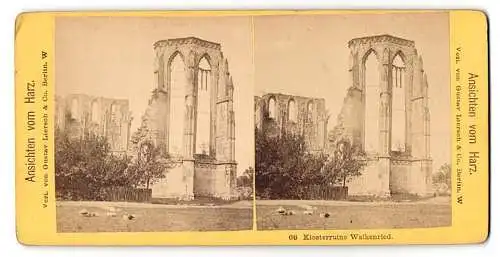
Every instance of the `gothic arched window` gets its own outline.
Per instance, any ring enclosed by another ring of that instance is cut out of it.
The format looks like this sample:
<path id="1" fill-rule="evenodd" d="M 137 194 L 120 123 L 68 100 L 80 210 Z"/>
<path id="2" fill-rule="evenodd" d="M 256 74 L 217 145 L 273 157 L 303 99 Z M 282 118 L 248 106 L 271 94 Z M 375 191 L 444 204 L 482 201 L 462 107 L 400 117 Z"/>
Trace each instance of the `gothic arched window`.
<path id="1" fill-rule="evenodd" d="M 183 151 L 184 126 L 185 110 L 185 102 L 187 81 L 184 61 L 179 53 L 175 53 L 174 57 L 170 63 L 169 68 L 170 106 L 169 130 L 168 143 L 169 153 L 177 155 L 182 155 Z"/>
<path id="2" fill-rule="evenodd" d="M 397 54 L 392 63 L 392 116 L 391 123 L 392 127 L 391 134 L 391 151 L 405 151 L 406 125 L 405 98 L 405 65 L 403 60 L 399 54 Z"/>
<path id="3" fill-rule="evenodd" d="M 288 105 L 288 120 L 294 122 L 298 121 L 297 120 L 297 110 L 295 102 L 293 99 L 290 99 Z"/>
<path id="4" fill-rule="evenodd" d="M 268 110 L 269 118 L 274 119 L 276 119 L 276 102 L 274 98 L 272 96 L 269 100 L 268 105 Z"/>
<path id="5" fill-rule="evenodd" d="M 78 120 L 79 118 L 79 112 L 78 99 L 74 98 L 73 98 L 71 102 L 71 108 L 70 110 L 71 118 L 74 119 Z"/>
<path id="6" fill-rule="evenodd" d="M 379 144 L 379 124 L 380 102 L 380 83 L 379 79 L 380 73 L 378 67 L 378 61 L 375 52 L 371 51 L 365 60 L 364 67 L 365 96 L 364 142 L 365 152 L 377 152 Z"/>
<path id="7" fill-rule="evenodd" d="M 307 116 L 306 114 L 307 120 L 308 122 L 312 122 L 313 120 L 313 105 L 312 101 L 309 101 L 307 104 Z"/>
<path id="8" fill-rule="evenodd" d="M 91 121 L 95 123 L 98 123 L 99 121 L 99 106 L 97 102 L 98 101 L 93 101 L 91 105 Z"/>
<path id="9" fill-rule="evenodd" d="M 119 121 L 119 117 L 117 116 L 119 116 L 118 105 L 116 103 L 112 103 L 114 104 L 111 104 L 111 118 L 112 122 L 116 123 L 117 122 Z"/>
<path id="10" fill-rule="evenodd" d="M 198 67 L 197 99 L 197 108 L 196 149 L 196 154 L 209 154 L 210 130 L 210 113 L 211 107 L 210 103 L 211 95 L 211 68 L 207 58 L 203 57 L 200 61 Z"/>

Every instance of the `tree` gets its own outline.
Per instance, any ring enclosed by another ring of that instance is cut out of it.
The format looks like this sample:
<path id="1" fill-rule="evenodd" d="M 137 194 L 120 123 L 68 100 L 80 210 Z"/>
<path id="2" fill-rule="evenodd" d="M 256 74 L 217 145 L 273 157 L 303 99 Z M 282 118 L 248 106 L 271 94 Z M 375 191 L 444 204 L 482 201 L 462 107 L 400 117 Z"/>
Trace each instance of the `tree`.
<path id="1" fill-rule="evenodd" d="M 127 185 L 128 180 L 126 176 L 125 171 L 128 166 L 129 158 L 125 155 L 118 156 L 111 154 L 109 145 L 105 137 L 100 136 L 90 133 L 85 134 L 79 137 L 72 137 L 67 131 L 56 128 L 55 133 L 55 161 L 56 191 L 60 197 L 67 199 L 82 200 L 102 200 L 102 190 L 107 187 L 112 186 L 122 186 Z"/>
<path id="2" fill-rule="evenodd" d="M 451 165 L 448 163 L 443 163 L 438 170 L 438 172 L 434 173 L 432 177 L 433 184 L 446 184 L 450 189 L 451 185 Z"/>
<path id="3" fill-rule="evenodd" d="M 236 184 L 236 190 L 238 193 L 240 199 L 249 200 L 253 199 L 254 185 L 254 176 L 255 172 L 253 167 L 248 167 L 244 172 L 243 174 L 237 177 Z"/>
<path id="4" fill-rule="evenodd" d="M 156 144 L 150 136 L 149 130 L 146 126 L 142 125 L 131 137 L 132 148 L 135 153 L 135 159 L 127 169 L 128 176 L 131 184 L 135 187 L 140 186 L 144 186 L 147 190 L 153 184 L 166 177 L 166 172 L 178 164 L 166 153 L 165 146 L 162 144 Z"/>
<path id="5" fill-rule="evenodd" d="M 249 187 L 253 188 L 254 172 L 255 174 L 254 168 L 252 167 L 250 167 L 246 169 L 243 174 L 237 177 L 237 187 Z"/>
<path id="6" fill-rule="evenodd" d="M 276 199 L 300 199 L 305 197 L 308 191 L 307 188 L 313 185 L 316 185 L 323 182 L 322 170 L 327 158 L 326 154 L 319 154 L 309 153 L 303 136 L 289 133 L 267 133 L 270 131 L 255 129 L 256 151 L 255 185 L 257 195 L 263 198 Z"/>
<path id="7" fill-rule="evenodd" d="M 327 169 L 331 171 L 330 178 L 337 183 L 341 183 L 342 187 L 345 187 L 346 183 L 350 181 L 353 178 L 361 175 L 361 169 L 365 166 L 364 162 L 359 159 L 364 156 L 364 154 L 359 146 L 351 144 L 350 140 L 346 139 L 342 139 L 338 141 L 338 142 L 334 151 L 333 158 L 330 163 L 327 164 Z"/>

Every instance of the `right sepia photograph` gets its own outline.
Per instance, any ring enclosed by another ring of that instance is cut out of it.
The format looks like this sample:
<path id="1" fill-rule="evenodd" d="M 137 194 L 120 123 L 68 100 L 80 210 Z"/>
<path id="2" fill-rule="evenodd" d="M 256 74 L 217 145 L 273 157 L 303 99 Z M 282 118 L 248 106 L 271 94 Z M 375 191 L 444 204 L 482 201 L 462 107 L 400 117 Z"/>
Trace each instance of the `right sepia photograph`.
<path id="1" fill-rule="evenodd" d="M 449 18 L 446 12 L 325 15 L 254 16 L 255 187 L 257 230 L 332 229 L 372 229 L 446 227 L 452 225 L 451 190 L 451 140 Z"/>

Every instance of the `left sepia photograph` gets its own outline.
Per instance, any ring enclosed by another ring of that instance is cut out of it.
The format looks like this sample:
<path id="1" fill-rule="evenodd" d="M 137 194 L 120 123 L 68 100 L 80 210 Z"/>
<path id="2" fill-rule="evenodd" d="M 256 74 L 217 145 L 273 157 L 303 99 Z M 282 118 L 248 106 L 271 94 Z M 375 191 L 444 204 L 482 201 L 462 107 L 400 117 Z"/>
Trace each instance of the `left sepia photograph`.
<path id="1" fill-rule="evenodd" d="M 214 17 L 72 17 L 56 17 L 55 26 L 55 86 L 56 90 L 55 125 L 55 167 L 57 232 L 142 232 L 181 231 L 220 231 L 253 230 L 254 130 L 252 26 L 251 17 L 236 16 Z"/>

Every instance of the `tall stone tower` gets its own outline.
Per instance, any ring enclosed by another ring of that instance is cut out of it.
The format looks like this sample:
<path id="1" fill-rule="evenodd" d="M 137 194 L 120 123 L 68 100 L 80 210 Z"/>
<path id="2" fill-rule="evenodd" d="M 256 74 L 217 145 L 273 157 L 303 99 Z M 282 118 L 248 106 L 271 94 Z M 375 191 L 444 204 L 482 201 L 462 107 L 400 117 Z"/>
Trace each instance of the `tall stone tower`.
<path id="1" fill-rule="evenodd" d="M 367 154 L 366 165 L 361 176 L 353 179 L 349 184 L 349 194 L 360 195 L 374 195 L 383 197 L 396 194 L 426 195 L 430 192 L 431 178 L 430 133 L 430 118 L 428 104 L 428 83 L 423 67 L 422 57 L 418 55 L 414 42 L 388 35 L 379 35 L 352 39 L 348 44 L 350 51 L 350 64 L 349 69 L 351 84 L 338 119 L 338 124 L 333 134 L 335 139 L 348 138 L 355 144 L 360 145 Z"/>
<path id="2" fill-rule="evenodd" d="M 144 125 L 149 128 L 155 142 L 164 146 L 167 153 L 178 162 L 177 167 L 167 171 L 166 178 L 152 186 L 153 197 L 163 198 L 192 199 L 196 197 L 211 197 L 228 199 L 234 196 L 236 179 L 235 142 L 235 121 L 233 107 L 233 83 L 229 72 L 227 59 L 223 56 L 220 44 L 193 37 L 157 41 L 153 46 L 156 54 L 154 73 L 156 84 L 143 120 Z"/>

